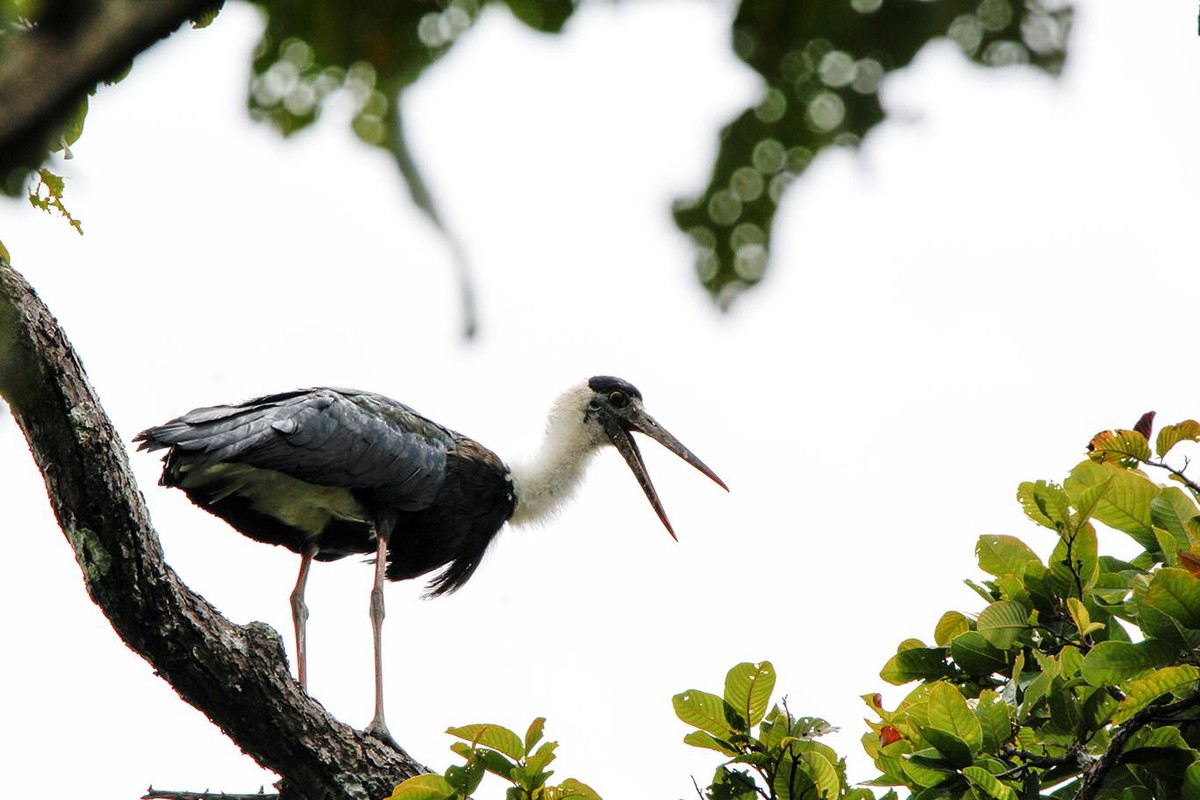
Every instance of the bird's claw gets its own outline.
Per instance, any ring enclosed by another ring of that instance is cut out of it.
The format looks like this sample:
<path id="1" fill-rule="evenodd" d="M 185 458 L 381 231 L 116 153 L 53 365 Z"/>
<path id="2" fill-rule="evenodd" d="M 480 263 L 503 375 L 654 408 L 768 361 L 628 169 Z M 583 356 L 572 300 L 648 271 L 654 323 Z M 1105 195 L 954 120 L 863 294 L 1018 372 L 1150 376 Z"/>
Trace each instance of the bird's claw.
<path id="1" fill-rule="evenodd" d="M 405 752 L 396 741 L 385 724 L 381 719 L 375 719 L 364 729 L 364 733 L 379 740 L 398 752 L 407 754 Z"/>

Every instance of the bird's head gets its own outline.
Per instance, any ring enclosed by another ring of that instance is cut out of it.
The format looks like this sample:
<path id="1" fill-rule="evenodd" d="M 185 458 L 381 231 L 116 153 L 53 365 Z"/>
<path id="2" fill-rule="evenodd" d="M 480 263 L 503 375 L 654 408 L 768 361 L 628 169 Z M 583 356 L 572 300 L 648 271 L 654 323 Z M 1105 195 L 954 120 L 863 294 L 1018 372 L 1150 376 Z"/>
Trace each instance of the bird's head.
<path id="1" fill-rule="evenodd" d="M 584 409 L 584 424 L 595 442 L 602 444 L 611 443 L 623 457 L 634 474 L 659 518 L 674 539 L 675 534 L 649 476 L 640 452 L 631 434 L 636 431 L 653 439 L 681 458 L 728 491 L 726 484 L 706 465 L 644 410 L 642 396 L 639 390 L 627 381 L 609 376 L 596 376 L 589 379 L 581 398 L 587 403 Z"/>

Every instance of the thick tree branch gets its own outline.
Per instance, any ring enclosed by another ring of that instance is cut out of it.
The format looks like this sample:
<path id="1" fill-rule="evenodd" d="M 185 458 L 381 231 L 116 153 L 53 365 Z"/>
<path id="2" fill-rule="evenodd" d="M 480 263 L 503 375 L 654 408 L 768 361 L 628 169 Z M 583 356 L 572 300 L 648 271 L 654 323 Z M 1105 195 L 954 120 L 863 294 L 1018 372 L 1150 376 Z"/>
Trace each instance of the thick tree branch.
<path id="1" fill-rule="evenodd" d="M 75 552 L 89 593 L 124 641 L 151 664 L 187 702 L 203 712 L 259 764 L 281 775 L 280 796 L 288 800 L 376 799 L 387 796 L 396 783 L 425 769 L 406 755 L 334 719 L 291 678 L 279 634 L 264 623 L 235 626 L 182 582 L 167 564 L 128 465 L 127 454 L 104 413 L 65 334 L 25 280 L 0 257 L 0 392 L 27 438 L 60 525 Z"/>
<path id="2" fill-rule="evenodd" d="M 205 10 L 220 6 L 219 0 L 59 0 L 39 5 L 41 16 L 30 30 L 6 32 L 0 44 L 0 180 L 16 167 L 34 167 L 41 163 L 59 128 L 96 84 L 120 74 L 136 56 Z"/>

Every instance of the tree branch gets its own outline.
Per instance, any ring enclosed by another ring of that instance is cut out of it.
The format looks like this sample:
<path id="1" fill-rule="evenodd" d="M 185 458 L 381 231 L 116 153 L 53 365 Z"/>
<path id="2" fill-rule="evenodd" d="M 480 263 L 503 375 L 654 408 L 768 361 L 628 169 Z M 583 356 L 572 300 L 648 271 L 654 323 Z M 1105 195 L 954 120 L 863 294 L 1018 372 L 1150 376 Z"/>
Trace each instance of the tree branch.
<path id="1" fill-rule="evenodd" d="M 0 180 L 16 167 L 35 167 L 43 161 L 59 129 L 93 87 L 120 74 L 131 63 L 134 57 L 205 10 L 219 7 L 221 0 L 59 0 L 38 5 L 41 15 L 30 29 L 4 32 L 0 49 Z"/>
<path id="2" fill-rule="evenodd" d="M 1172 703 L 1161 705 L 1152 705 L 1136 713 L 1118 729 L 1111 739 L 1104 753 L 1085 770 L 1075 800 L 1093 800 L 1097 797 L 1104 780 L 1108 773 L 1119 761 L 1127 742 L 1133 734 L 1148 723 L 1167 719 L 1174 714 L 1200 704 L 1200 691 L 1190 696 Z"/>
<path id="3" fill-rule="evenodd" d="M 335 798 L 382 798 L 401 780 L 427 770 L 406 755 L 334 719 L 291 678 L 279 633 L 261 622 L 235 626 L 186 586 L 164 561 L 160 544 L 128 466 L 127 454 L 96 397 L 65 334 L 26 281 L 0 257 L 0 392 L 24 433 L 47 488 L 52 507 L 80 565 L 87 590 L 126 644 L 149 662 L 183 699 L 204 713 L 260 765 L 279 774 L 282 800 L 331 800 Z"/>
<path id="4" fill-rule="evenodd" d="M 246 794 L 238 794 L 158 790 L 150 787 L 146 794 L 142 796 L 141 800 L 274 800 L 280 796 L 273 793 L 268 795 L 261 789 L 258 793 Z"/>

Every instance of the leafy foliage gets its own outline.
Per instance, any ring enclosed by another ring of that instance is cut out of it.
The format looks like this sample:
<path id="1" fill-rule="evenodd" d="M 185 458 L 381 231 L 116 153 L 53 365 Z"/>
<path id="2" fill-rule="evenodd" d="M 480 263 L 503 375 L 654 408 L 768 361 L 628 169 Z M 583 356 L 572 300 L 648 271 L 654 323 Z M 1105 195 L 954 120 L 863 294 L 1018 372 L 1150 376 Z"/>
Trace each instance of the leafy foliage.
<path id="1" fill-rule="evenodd" d="M 785 704 L 768 707 L 776 676 L 771 662 L 737 664 L 728 672 L 722 697 L 696 689 L 677 694 L 672 700 L 678 718 L 697 729 L 683 737 L 687 744 L 717 751 L 729 759 L 717 768 L 704 796 L 712 800 L 750 800 L 757 797 L 772 800 L 836 800 L 866 800 L 874 795 L 867 789 L 851 788 L 846 780 L 844 759 L 816 738 L 833 729 L 824 720 L 808 717 L 793 717 Z"/>
<path id="2" fill-rule="evenodd" d="M 556 742 L 542 742 L 545 718 L 536 718 L 523 738 L 503 726 L 480 724 L 449 728 L 447 732 L 463 741 L 454 743 L 450 748 L 465 760 L 463 764 L 450 766 L 443 775 L 429 774 L 416 776 L 397 785 L 389 800 L 467 800 L 478 788 L 487 772 L 491 772 L 513 785 L 505 794 L 511 800 L 601 800 L 595 791 L 582 782 L 569 778 L 556 785 L 547 782 L 554 770 L 546 769 L 555 757 Z"/>
<path id="3" fill-rule="evenodd" d="M 1061 70 L 1072 13 L 1067 0 L 927 0 L 923 2 L 758 0 L 738 3 L 730 37 L 736 54 L 764 79 L 764 94 L 722 131 L 719 151 L 703 194 L 676 203 L 675 223 L 695 243 L 698 278 L 723 308 L 763 277 L 767 268 L 774 215 L 786 188 L 823 149 L 857 145 L 885 116 L 876 91 L 889 72 L 906 67 L 927 43 L 948 36 L 972 62 L 989 67 L 1028 64 L 1052 74 Z M 406 142 L 400 112 L 400 95 L 459 41 L 489 3 L 503 3 L 516 18 L 537 32 L 558 33 L 574 13 L 579 0 L 419 0 L 407 3 L 370 2 L 347 4 L 324 0 L 251 0 L 262 12 L 267 25 L 254 55 L 248 102 L 251 114 L 287 135 L 311 125 L 330 96 L 339 91 L 353 100 L 352 132 L 361 140 L 389 151 L 416 204 L 443 233 L 461 258 Z M 0 0 L 0 45 L 39 26 L 58 6 L 27 0 Z M 77 115 L 58 130 L 46 131 L 47 155 L 78 139 L 88 107 L 83 97 Z M 14 196 L 26 187 L 26 171 L 16 170 L 1 188 Z M 192 18 L 193 28 L 207 27 L 218 13 L 216 5 Z"/>
<path id="4" fill-rule="evenodd" d="M 1149 445 L 1151 414 L 1134 429 L 1102 432 L 1090 441 L 1088 459 L 1074 468 L 1061 486 L 1050 482 L 1022 483 L 1017 496 L 1030 519 L 1055 533 L 1056 541 L 1048 563 L 1013 536 L 981 536 L 976 549 L 980 568 L 991 576 L 979 588 L 990 603 L 975 616 L 949 611 L 935 629 L 935 646 L 906 640 L 880 674 L 894 684 L 921 681 L 892 711 L 883 708 L 876 695 L 869 703 L 878 718 L 862 741 L 881 773 L 872 784 L 909 787 L 915 798 L 1009 799 L 1046 797 L 1109 798 L 1200 797 L 1200 581 L 1191 565 L 1200 563 L 1200 487 L 1160 457 L 1181 441 L 1197 441 L 1200 426 L 1190 420 L 1162 429 L 1154 458 Z M 1129 562 L 1098 554 L 1096 523 L 1128 534 L 1144 550 Z M 1162 469 L 1187 489 L 1155 484 L 1143 468 Z"/>
<path id="5" fill-rule="evenodd" d="M 857 145 L 885 116 L 876 91 L 886 74 L 906 66 L 929 41 L 949 36 L 973 62 L 989 67 L 1028 64 L 1055 74 L 1061 69 L 1071 17 L 1069 5 L 1051 0 L 1029 0 L 1023 3 L 1006 0 L 939 0 L 923 2 L 759 0 L 740 3 L 732 31 L 735 53 L 762 77 L 766 85 L 762 98 L 721 131 L 720 148 L 708 185 L 701 195 L 677 203 L 675 222 L 696 243 L 698 277 L 723 307 L 729 305 L 741 291 L 759 281 L 766 271 L 774 214 L 787 187 L 825 148 Z"/>

